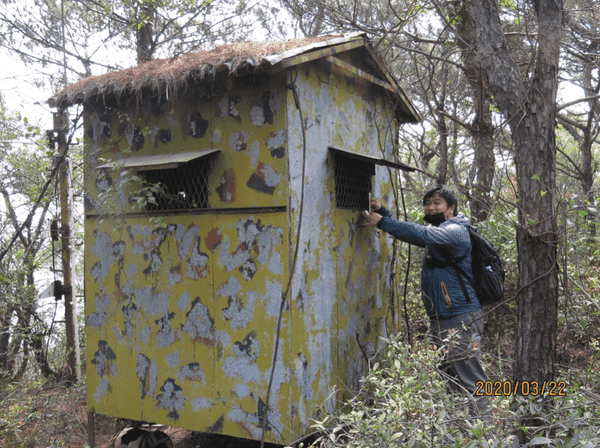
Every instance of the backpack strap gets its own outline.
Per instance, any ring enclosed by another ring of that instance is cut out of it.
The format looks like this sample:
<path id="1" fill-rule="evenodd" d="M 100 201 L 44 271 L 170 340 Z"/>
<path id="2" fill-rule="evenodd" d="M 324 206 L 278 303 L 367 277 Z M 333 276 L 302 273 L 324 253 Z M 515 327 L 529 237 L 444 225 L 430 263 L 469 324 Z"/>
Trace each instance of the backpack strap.
<path id="1" fill-rule="evenodd" d="M 463 260 L 464 260 L 471 251 L 472 245 L 468 252 L 464 255 L 460 257 L 454 258 L 451 257 L 449 251 L 445 250 L 437 250 L 444 259 L 447 265 L 448 265 L 455 269 L 462 290 L 468 303 L 471 303 L 471 299 L 469 295 L 464 282 L 463 277 L 467 278 L 467 279 L 476 292 L 477 289 L 474 283 L 473 279 L 470 278 L 465 271 L 459 264 Z"/>

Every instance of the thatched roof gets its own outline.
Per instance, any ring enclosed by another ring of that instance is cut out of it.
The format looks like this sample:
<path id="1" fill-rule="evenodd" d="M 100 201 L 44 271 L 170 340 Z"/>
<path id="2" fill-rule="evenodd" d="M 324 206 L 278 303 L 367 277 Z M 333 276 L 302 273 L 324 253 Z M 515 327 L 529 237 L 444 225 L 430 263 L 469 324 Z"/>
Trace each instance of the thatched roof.
<path id="1" fill-rule="evenodd" d="M 212 50 L 190 53 L 166 59 L 158 59 L 123 70 L 86 78 L 69 86 L 48 100 L 51 106 L 62 108 L 75 104 L 93 100 L 97 97 L 110 96 L 118 98 L 131 95 L 140 95 L 143 90 L 149 90 L 168 97 L 175 96 L 179 89 L 190 83 L 206 81 L 217 76 L 226 76 L 246 70 L 267 70 L 272 67 L 282 64 L 313 52 L 331 47 L 333 54 L 342 45 L 355 43 L 360 46 L 368 45 L 368 39 L 364 33 L 350 33 L 352 34 L 295 39 L 276 42 L 242 42 L 220 46 Z M 402 98 L 409 115 L 418 116 L 399 87 L 396 82 L 397 92 Z"/>
<path id="2" fill-rule="evenodd" d="M 234 73 L 244 67 L 252 66 L 257 68 L 266 64 L 273 65 L 281 60 L 278 56 L 290 51 L 301 49 L 308 51 L 313 48 L 337 42 L 327 42 L 343 39 L 345 36 L 319 36 L 321 37 L 305 38 L 274 42 L 242 42 L 220 46 L 212 50 L 189 53 L 167 59 L 158 59 L 120 71 L 112 72 L 102 75 L 89 77 L 70 85 L 49 100 L 52 106 L 66 106 L 88 100 L 90 97 L 113 94 L 117 96 L 136 92 L 143 88 L 148 88 L 165 91 L 167 89 L 172 92 L 181 86 L 191 81 L 201 81 L 222 72 Z M 356 38 L 357 34 L 350 36 Z"/>

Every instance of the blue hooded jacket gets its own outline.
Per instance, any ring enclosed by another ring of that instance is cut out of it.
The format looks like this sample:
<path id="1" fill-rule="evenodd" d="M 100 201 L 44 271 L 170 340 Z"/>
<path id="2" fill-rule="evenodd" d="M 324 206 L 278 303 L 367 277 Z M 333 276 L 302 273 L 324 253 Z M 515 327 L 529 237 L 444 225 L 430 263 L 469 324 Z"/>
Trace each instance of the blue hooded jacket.
<path id="1" fill-rule="evenodd" d="M 444 257 L 440 254 L 439 249 L 443 251 L 454 259 L 467 255 L 458 263 L 461 268 L 472 277 L 471 241 L 468 229 L 469 219 L 461 213 L 445 221 L 437 227 L 396 220 L 386 208 L 375 211 L 383 217 L 377 225 L 380 229 L 400 240 L 426 249 L 426 253 L 423 263 L 421 281 L 422 285 L 423 300 L 427 314 L 431 317 L 447 318 L 480 310 L 481 306 L 475 291 L 468 280 L 463 278 L 464 284 L 470 298 L 470 304 L 465 296 L 456 271 L 452 266 L 446 265 Z"/>

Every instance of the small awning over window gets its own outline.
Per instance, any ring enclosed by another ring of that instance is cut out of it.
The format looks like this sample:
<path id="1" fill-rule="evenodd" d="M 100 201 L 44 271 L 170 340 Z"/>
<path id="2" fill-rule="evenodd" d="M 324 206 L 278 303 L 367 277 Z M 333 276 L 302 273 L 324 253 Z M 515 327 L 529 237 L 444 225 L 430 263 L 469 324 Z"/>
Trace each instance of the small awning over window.
<path id="1" fill-rule="evenodd" d="M 418 169 L 402 163 L 393 162 L 386 159 L 363 155 L 330 147 L 329 146 L 329 150 L 334 154 L 338 154 L 364 162 L 364 163 L 375 164 L 382 166 L 387 166 L 392 168 L 399 169 L 410 172 L 418 171 L 416 170 Z"/>
<path id="2" fill-rule="evenodd" d="M 169 169 L 174 169 L 181 165 L 192 161 L 215 153 L 221 151 L 221 149 L 203 149 L 205 150 L 190 151 L 175 153 L 170 153 L 151 155 L 133 156 L 110 162 L 97 167 L 96 169 L 113 169 L 115 168 L 130 169 L 137 171 Z"/>

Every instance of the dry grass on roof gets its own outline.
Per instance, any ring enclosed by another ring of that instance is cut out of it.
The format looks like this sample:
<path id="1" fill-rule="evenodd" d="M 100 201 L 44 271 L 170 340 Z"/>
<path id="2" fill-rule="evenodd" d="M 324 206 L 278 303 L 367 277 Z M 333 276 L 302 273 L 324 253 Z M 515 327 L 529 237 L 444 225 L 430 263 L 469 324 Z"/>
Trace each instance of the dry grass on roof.
<path id="1" fill-rule="evenodd" d="M 123 70 L 86 78 L 66 88 L 56 96 L 58 103 L 66 102 L 71 103 L 97 95 L 114 94 L 118 96 L 127 93 L 133 93 L 147 87 L 157 89 L 168 88 L 171 92 L 193 80 L 202 80 L 209 76 L 213 76 L 218 72 L 226 70 L 231 73 L 246 65 L 259 66 L 266 56 L 282 53 L 286 51 L 329 40 L 342 35 L 305 38 L 274 42 L 242 42 L 223 45 L 212 50 L 189 53 L 167 59 L 158 59 Z"/>

